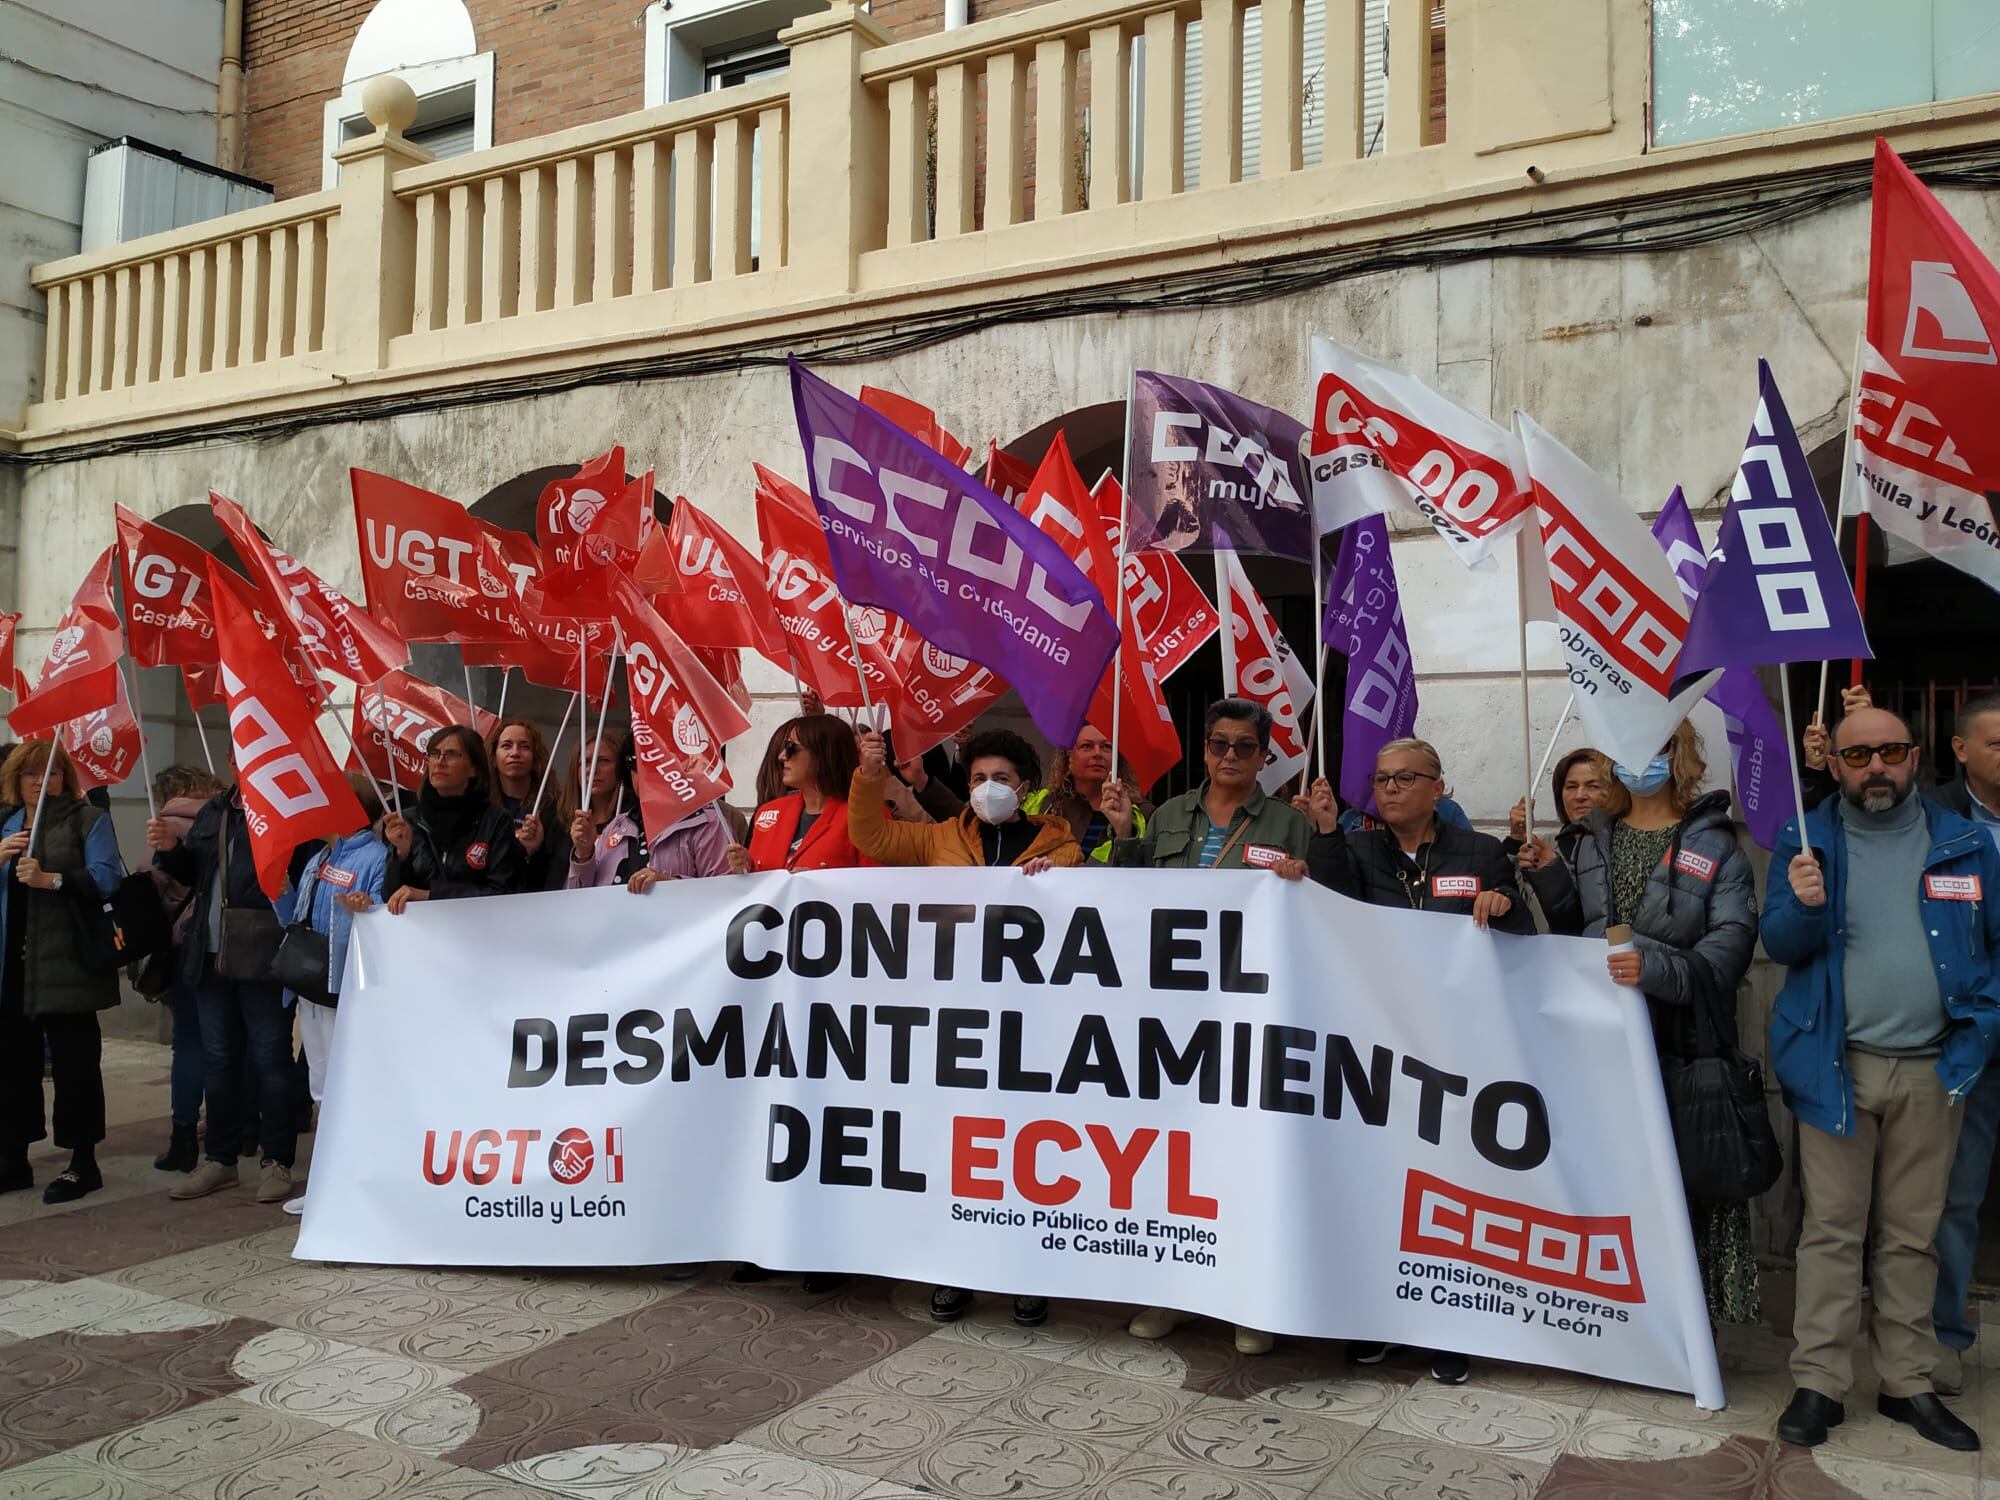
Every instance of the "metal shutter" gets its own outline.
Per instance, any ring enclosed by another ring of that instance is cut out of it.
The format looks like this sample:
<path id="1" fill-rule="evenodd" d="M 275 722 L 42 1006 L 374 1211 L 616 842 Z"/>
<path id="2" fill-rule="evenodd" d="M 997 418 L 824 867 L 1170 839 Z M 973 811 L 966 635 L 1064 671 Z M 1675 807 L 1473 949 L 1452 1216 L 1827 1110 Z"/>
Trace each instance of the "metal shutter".
<path id="1" fill-rule="evenodd" d="M 407 137 L 411 142 L 425 147 L 439 160 L 471 152 L 474 148 L 474 118 L 469 114 L 462 117 L 411 130 Z"/>

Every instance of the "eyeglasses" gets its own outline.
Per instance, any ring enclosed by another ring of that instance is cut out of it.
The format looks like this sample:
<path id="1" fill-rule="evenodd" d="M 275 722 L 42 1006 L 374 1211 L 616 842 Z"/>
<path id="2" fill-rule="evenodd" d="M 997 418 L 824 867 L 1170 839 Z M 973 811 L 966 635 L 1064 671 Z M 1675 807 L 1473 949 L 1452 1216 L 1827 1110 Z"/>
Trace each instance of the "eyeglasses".
<path id="1" fill-rule="evenodd" d="M 1905 762 L 1914 748 L 1913 742 L 1887 742 L 1875 745 L 1858 745 L 1842 748 L 1835 752 L 1848 767 L 1856 769 L 1866 768 L 1878 754 L 1885 766 L 1896 766 Z"/>
<path id="2" fill-rule="evenodd" d="M 1428 781 L 1442 779 L 1434 775 L 1407 770 L 1386 773 L 1375 773 L 1371 778 L 1372 785 L 1379 790 L 1392 785 L 1401 790 L 1408 790 L 1419 781 Z"/>
<path id="3" fill-rule="evenodd" d="M 466 752 L 455 744 L 428 749 L 426 753 L 429 760 L 439 761 L 453 759 L 467 759 Z"/>
<path id="4" fill-rule="evenodd" d="M 795 741 L 787 739 L 779 748 L 777 753 L 780 759 L 788 759 L 801 753 L 803 747 Z"/>
<path id="5" fill-rule="evenodd" d="M 1206 741 L 1207 754 L 1218 760 L 1224 760 L 1233 756 L 1245 760 L 1256 759 L 1263 754 L 1263 747 L 1256 739 L 1249 739 L 1232 741 L 1221 737 L 1212 737 Z"/>

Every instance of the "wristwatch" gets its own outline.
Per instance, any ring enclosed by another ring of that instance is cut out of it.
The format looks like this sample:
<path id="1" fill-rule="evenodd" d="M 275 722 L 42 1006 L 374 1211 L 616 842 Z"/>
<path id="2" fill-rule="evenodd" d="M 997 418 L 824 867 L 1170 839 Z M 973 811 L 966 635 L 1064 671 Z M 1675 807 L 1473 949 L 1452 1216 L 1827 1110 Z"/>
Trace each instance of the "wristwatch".
<path id="1" fill-rule="evenodd" d="M 56 872 L 52 874 L 52 884 L 50 888 L 51 892 L 59 892 L 63 889 L 64 878 L 61 872 Z"/>

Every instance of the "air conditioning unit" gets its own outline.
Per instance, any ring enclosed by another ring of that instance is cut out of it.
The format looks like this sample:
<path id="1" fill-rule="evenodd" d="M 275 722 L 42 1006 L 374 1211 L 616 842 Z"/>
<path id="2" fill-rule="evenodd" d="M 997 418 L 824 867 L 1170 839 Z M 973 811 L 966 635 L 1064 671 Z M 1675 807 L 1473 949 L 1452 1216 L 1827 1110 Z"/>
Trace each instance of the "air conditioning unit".
<path id="1" fill-rule="evenodd" d="M 86 252 L 271 203 L 275 197 L 272 185 L 188 159 L 182 155 L 128 136 L 108 142 L 92 151 L 86 162 L 81 249 Z"/>

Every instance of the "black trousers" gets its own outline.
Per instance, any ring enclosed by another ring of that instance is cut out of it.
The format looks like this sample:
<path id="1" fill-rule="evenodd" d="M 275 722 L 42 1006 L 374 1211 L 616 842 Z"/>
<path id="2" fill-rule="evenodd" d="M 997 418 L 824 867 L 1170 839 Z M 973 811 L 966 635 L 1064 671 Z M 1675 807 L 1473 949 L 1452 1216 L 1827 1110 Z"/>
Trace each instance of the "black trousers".
<path id="1" fill-rule="evenodd" d="M 27 1017 L 17 995 L 0 995 L 0 1150 L 16 1152 L 46 1136 L 43 1083 L 45 1049 L 52 1066 L 54 1090 L 54 1141 L 58 1147 L 71 1150 L 96 1145 L 105 1137 L 105 1104 L 101 1070 L 101 1033 L 96 1013 Z"/>

